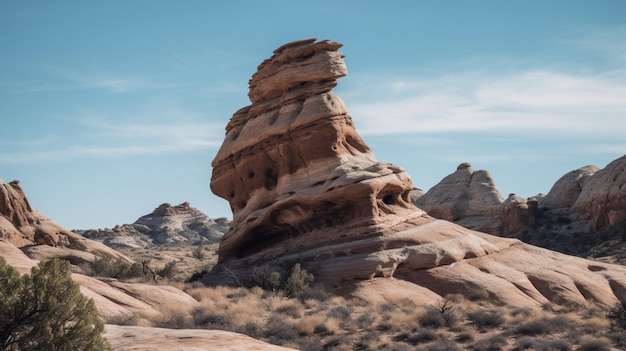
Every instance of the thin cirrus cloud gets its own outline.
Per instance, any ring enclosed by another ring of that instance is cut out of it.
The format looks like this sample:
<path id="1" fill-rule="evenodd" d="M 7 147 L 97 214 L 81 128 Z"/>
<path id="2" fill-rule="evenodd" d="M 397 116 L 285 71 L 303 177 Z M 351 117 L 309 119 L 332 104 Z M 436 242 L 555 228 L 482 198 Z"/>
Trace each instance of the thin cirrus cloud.
<path id="1" fill-rule="evenodd" d="M 392 79 L 368 86 L 380 87 L 351 102 L 351 113 L 359 118 L 360 132 L 366 135 L 376 135 L 418 133 L 473 132 L 520 133 L 585 135 L 617 137 L 626 127 L 626 70 L 614 70 L 596 74 L 576 74 L 551 70 L 528 70 L 508 75 L 493 75 L 483 71 L 469 72 L 426 79 Z"/>
<path id="2" fill-rule="evenodd" d="M 104 90 L 111 93 L 126 93 L 149 89 L 160 89 L 174 87 L 171 84 L 161 83 L 149 80 L 137 75 L 126 75 L 117 73 L 113 74 L 104 72 L 94 67 L 69 69 L 61 67 L 47 65 L 44 68 L 50 76 L 54 78 L 54 82 L 41 83 L 28 87 L 29 91 L 35 90 L 39 91 L 50 90 L 100 89 Z"/>
<path id="3" fill-rule="evenodd" d="M 29 164 L 43 162 L 57 162 L 68 161 L 82 158 L 99 159 L 168 154 L 214 149 L 220 146 L 223 138 L 219 133 L 224 129 L 212 123 L 193 123 L 175 124 L 171 123 L 161 124 L 114 124 L 100 121 L 99 123 L 90 122 L 81 129 L 80 133 L 81 137 L 77 137 L 75 142 L 69 145 L 65 142 L 57 142 L 53 139 L 45 145 L 32 144 L 30 148 L 18 147 L 16 152 L 6 152 L 0 155 L 0 163 L 11 164 Z"/>

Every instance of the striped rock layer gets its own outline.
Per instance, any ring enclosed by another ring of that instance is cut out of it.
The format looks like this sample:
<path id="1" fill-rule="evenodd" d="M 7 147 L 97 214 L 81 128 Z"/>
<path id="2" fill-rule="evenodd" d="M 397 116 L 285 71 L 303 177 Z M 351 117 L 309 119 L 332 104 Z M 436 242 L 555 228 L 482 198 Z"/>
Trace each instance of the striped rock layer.
<path id="1" fill-rule="evenodd" d="M 496 300 L 521 306 L 539 306 L 547 302 L 584 304 L 589 300 L 608 307 L 616 301 L 615 294 L 626 290 L 626 267 L 593 262 L 537 248 L 513 239 L 501 238 L 471 230 L 449 222 L 431 217 L 411 203 L 410 195 L 413 185 L 407 173 L 400 167 L 377 161 L 372 151 L 358 134 L 342 100 L 331 91 L 337 79 L 348 74 L 338 43 L 311 39 L 289 43 L 277 49 L 272 57 L 261 64 L 249 83 L 251 105 L 237 111 L 227 125 L 225 139 L 212 164 L 211 191 L 229 202 L 233 213 L 232 228 L 221 238 L 218 264 L 203 280 L 207 283 L 215 283 L 234 278 L 240 283 L 253 278 L 262 266 L 287 268 L 298 262 L 319 279 L 329 281 L 358 295 L 364 283 L 385 280 L 384 284 L 399 287 L 411 283 L 407 293 L 419 295 L 430 301 L 452 293 L 465 293 L 474 289 L 483 289 Z"/>

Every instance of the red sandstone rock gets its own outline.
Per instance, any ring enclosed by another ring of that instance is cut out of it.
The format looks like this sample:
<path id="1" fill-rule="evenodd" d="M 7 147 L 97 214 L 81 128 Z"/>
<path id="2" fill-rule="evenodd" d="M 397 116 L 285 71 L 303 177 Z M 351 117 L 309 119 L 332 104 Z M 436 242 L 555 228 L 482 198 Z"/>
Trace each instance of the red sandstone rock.
<path id="1" fill-rule="evenodd" d="M 82 252 L 96 253 L 100 255 L 105 255 L 128 262 L 133 262 L 128 257 L 100 243 L 85 238 L 64 228 L 31 207 L 17 180 L 7 184 L 0 179 L 0 237 L 18 247 L 23 247 L 31 245 L 41 245 L 64 248 L 64 250 L 56 250 L 42 249 L 36 250 L 41 258 L 59 257 L 55 255 L 61 252 L 68 257 L 86 257 Z M 72 255 L 71 250 L 77 251 Z"/>
<path id="2" fill-rule="evenodd" d="M 220 244 L 218 266 L 203 280 L 212 282 L 234 277 L 241 282 L 261 264 L 286 267 L 299 262 L 319 279 L 354 288 L 354 293 L 366 295 L 363 281 L 383 278 L 403 289 L 409 284 L 395 284 L 400 279 L 419 285 L 411 293 L 434 298 L 450 293 L 464 293 L 472 289 L 482 289 L 501 302 L 536 307 L 548 301 L 567 304 L 584 304 L 590 301 L 606 307 L 615 304 L 614 292 L 626 291 L 626 267 L 597 263 L 537 248 L 513 239 L 501 238 L 470 230 L 450 222 L 434 219 L 408 201 L 413 189 L 410 178 L 400 167 L 377 161 L 370 149 L 358 135 L 342 101 L 330 91 L 338 77 L 345 75 L 345 67 L 337 50 L 341 44 L 306 40 L 285 45 L 261 65 L 250 82 L 251 105 L 236 112 L 227 125 L 224 143 L 213 160 L 212 192 L 230 202 L 234 217 L 230 231 L 225 234 Z M 502 199 L 487 171 L 474 172 L 468 164 L 463 164 L 442 183 L 461 190 L 461 196 L 454 195 L 446 216 L 479 215 L 502 216 Z M 532 224 L 527 216 L 528 203 L 510 200 L 504 217 Z"/>
<path id="3" fill-rule="evenodd" d="M 250 97 L 253 104 L 236 112 L 226 127 L 226 137 L 213 162 L 212 191 L 229 202 L 233 211 L 232 229 L 222 239 L 219 250 L 219 262 L 225 262 L 244 257 L 265 260 L 305 248 L 309 249 L 333 243 L 346 242 L 377 234 L 377 225 L 389 225 L 424 214 L 408 201 L 409 192 L 413 187 L 408 175 L 399 167 L 377 161 L 369 148 L 357 133 L 341 99 L 329 90 L 336 85 L 334 80 L 346 74 L 346 69 L 338 49 L 342 45 L 328 41 L 305 40 L 288 44 L 276 50 L 274 56 L 263 63 L 250 82 Z"/>

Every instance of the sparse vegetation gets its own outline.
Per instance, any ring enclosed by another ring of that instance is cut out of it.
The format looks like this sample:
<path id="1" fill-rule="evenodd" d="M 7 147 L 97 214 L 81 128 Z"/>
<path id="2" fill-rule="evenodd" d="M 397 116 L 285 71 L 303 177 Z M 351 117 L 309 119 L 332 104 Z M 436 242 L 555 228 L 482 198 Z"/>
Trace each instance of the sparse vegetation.
<path id="1" fill-rule="evenodd" d="M 423 306 L 404 296 L 387 296 L 385 301 L 373 303 L 354 298 L 343 298 L 331 294 L 309 295 L 306 299 L 288 296 L 281 290 L 268 291 L 260 288 L 208 287 L 196 285 L 187 286 L 187 292 L 199 301 L 201 306 L 193 312 L 195 327 L 236 331 L 272 343 L 304 350 L 489 350 L 519 351 L 524 350 L 547 351 L 601 350 L 608 346 L 614 349 L 623 349 L 626 342 L 623 330 L 615 325 L 611 328 L 605 312 L 592 308 L 568 308 L 547 304 L 544 309 L 501 306 L 483 298 L 473 301 L 461 295 L 450 295 L 437 304 Z M 311 286 L 305 291 L 322 289 L 318 286 Z"/>
<path id="2" fill-rule="evenodd" d="M 0 328 L 0 349 L 10 351 L 25 350 L 110 350 L 110 346 L 103 336 L 104 325 L 98 314 L 94 303 L 80 292 L 79 285 L 72 281 L 69 262 L 56 259 L 44 262 L 33 268 L 30 275 L 21 275 L 0 256 Z"/>

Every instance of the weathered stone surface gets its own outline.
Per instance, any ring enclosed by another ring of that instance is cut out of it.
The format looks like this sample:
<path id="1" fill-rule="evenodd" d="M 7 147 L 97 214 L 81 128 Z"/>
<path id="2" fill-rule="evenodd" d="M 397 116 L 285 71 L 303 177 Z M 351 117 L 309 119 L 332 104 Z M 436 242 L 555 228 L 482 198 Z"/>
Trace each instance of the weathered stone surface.
<path id="1" fill-rule="evenodd" d="M 456 171 L 445 178 L 416 200 L 415 204 L 433 217 L 453 221 L 463 218 L 478 216 L 486 217 L 498 215 L 503 199 L 494 182 L 489 172 L 482 170 L 474 171 L 469 163 L 463 163 L 458 166 Z"/>
<path id="2" fill-rule="evenodd" d="M 345 74 L 336 43 L 308 40 L 287 44 L 276 51 L 274 56 L 262 64 L 250 83 L 252 105 L 239 110 L 227 124 L 225 141 L 213 161 L 212 192 L 229 201 L 233 212 L 233 225 L 220 242 L 218 266 L 203 279 L 208 283 L 234 278 L 241 284 L 261 263 L 283 268 L 298 262 L 320 280 L 334 282 L 338 288 L 375 299 L 386 293 L 376 281 L 383 279 L 408 292 L 432 299 L 451 293 L 464 293 L 471 289 L 484 289 L 496 300 L 521 306 L 537 307 L 548 301 L 569 304 L 594 302 L 607 308 L 616 302 L 614 293 L 626 290 L 626 267 L 597 263 L 540 249 L 513 239 L 501 238 L 470 230 L 450 222 L 431 217 L 410 202 L 411 193 L 418 203 L 440 205 L 439 215 L 452 219 L 482 217 L 507 218 L 530 226 L 537 202 L 513 197 L 504 202 L 488 172 L 474 172 L 469 164 L 461 164 L 455 173 L 443 180 L 441 189 L 421 195 L 415 191 L 407 174 L 399 167 L 377 161 L 372 152 L 358 135 L 343 103 L 330 90 L 335 84 L 334 79 Z M 297 73 L 300 66 L 306 67 L 305 79 Z"/>
<path id="3" fill-rule="evenodd" d="M 226 331 L 216 330 L 188 329 L 180 330 L 150 327 L 130 326 L 122 326 L 107 324 L 105 336 L 115 351 L 157 350 L 184 351 L 200 350 L 205 351 L 246 351 L 250 350 L 263 351 L 286 351 L 294 349 L 274 345 L 254 339 L 245 335 Z"/>
<path id="4" fill-rule="evenodd" d="M 588 165 L 567 173 L 558 180 L 555 183 L 547 194 L 539 202 L 538 207 L 554 209 L 569 208 L 575 203 L 584 187 L 594 174 L 600 170 L 597 166 L 592 165 Z"/>
<path id="5" fill-rule="evenodd" d="M 626 154 L 608 164 L 605 168 L 594 173 L 584 185 L 580 194 L 572 206 L 572 211 L 576 212 L 576 217 L 580 219 L 585 219 L 591 221 L 592 228 L 597 229 L 617 224 L 626 221 Z"/>
<path id="6" fill-rule="evenodd" d="M 31 207 L 17 180 L 7 184 L 0 179 L 0 239 L 4 239 L 18 247 L 26 247 L 32 245 L 41 245 L 64 248 L 63 252 L 68 255 L 71 250 L 81 251 L 74 254 L 81 256 L 82 252 L 95 253 L 99 255 L 105 255 L 128 262 L 133 262 L 129 258 L 103 244 L 85 238 L 64 228 Z M 45 256 L 51 258 L 55 254 Z M 47 250 L 43 247 L 40 252 Z"/>
<path id="7" fill-rule="evenodd" d="M 508 198 L 504 202 L 502 206 L 502 212 L 501 216 L 502 224 L 502 235 L 508 236 L 507 235 L 536 227 L 538 223 L 538 205 L 536 200 L 528 199 L 518 196 L 514 194 L 510 194 Z"/>
<path id="8" fill-rule="evenodd" d="M 226 137 L 213 162 L 212 191 L 229 202 L 233 211 L 232 229 L 222 239 L 219 250 L 219 263 L 245 258 L 251 260 L 267 260 L 293 252 L 381 235 L 377 226 L 393 225 L 412 217 L 419 217 L 424 214 L 408 201 L 408 194 L 413 187 L 407 174 L 400 167 L 377 161 L 369 148 L 357 133 L 341 99 L 329 90 L 336 85 L 335 79 L 346 74 L 341 54 L 336 50 L 342 45 L 327 41 L 305 40 L 288 44 L 276 50 L 274 56 L 259 66 L 259 70 L 250 81 L 250 96 L 253 104 L 236 112 L 226 127 Z"/>
<path id="9" fill-rule="evenodd" d="M 504 199 L 497 188 L 489 172 L 482 170 L 474 171 L 469 163 L 465 162 L 459 165 L 455 172 L 445 177 L 437 184 L 420 197 L 414 198 L 413 203 L 433 217 L 458 223 L 464 227 L 497 235 L 502 232 L 501 213 Z"/>
<path id="10" fill-rule="evenodd" d="M 192 207 L 186 202 L 179 205 L 173 206 L 167 203 L 161 204 L 151 213 L 141 217 L 132 224 L 126 224 L 115 226 L 114 228 L 81 230 L 77 232 L 85 237 L 102 242 L 108 246 L 116 248 L 126 247 L 135 248 L 140 247 L 144 248 L 156 245 L 175 245 L 208 244 L 217 243 L 230 226 L 230 221 L 225 218 L 212 219 L 197 209 Z"/>

